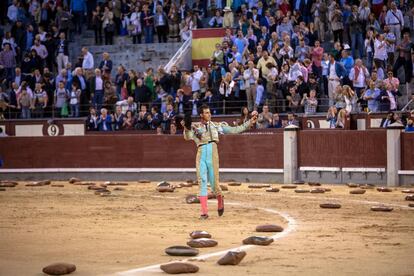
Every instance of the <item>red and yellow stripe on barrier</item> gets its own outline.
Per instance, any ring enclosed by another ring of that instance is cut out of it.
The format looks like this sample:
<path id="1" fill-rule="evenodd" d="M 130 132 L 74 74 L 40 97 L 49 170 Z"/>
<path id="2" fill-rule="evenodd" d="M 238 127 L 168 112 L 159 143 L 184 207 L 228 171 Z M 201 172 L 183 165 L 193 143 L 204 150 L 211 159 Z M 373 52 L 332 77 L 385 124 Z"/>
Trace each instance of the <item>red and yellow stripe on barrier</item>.
<path id="1" fill-rule="evenodd" d="M 205 67 L 210 63 L 210 59 L 215 49 L 215 45 L 222 42 L 222 40 L 225 34 L 225 29 L 221 28 L 222 29 L 200 29 L 192 31 L 192 61 L 193 65 L 197 65 Z"/>

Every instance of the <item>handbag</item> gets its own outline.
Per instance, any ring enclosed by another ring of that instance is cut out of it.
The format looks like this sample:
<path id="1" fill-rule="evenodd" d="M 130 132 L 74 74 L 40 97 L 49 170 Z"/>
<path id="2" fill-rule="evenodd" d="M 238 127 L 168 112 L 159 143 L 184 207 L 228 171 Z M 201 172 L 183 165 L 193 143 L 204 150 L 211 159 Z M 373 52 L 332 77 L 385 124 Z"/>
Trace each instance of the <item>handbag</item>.
<path id="1" fill-rule="evenodd" d="M 124 100 L 128 98 L 128 91 L 126 86 L 126 82 L 125 80 L 123 87 L 121 89 L 121 96 L 122 100 Z"/>
<path id="2" fill-rule="evenodd" d="M 65 101 L 65 104 L 64 102 L 61 108 L 61 114 L 59 114 L 63 117 L 67 117 L 69 114 L 68 105 Z"/>

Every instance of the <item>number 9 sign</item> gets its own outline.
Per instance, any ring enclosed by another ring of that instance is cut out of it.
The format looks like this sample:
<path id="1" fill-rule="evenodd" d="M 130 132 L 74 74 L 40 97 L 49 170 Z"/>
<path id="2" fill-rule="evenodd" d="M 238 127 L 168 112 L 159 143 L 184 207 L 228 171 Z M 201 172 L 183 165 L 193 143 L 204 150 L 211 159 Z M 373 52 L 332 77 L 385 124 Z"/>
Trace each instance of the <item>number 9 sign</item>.
<path id="1" fill-rule="evenodd" d="M 49 136 L 58 136 L 60 131 L 59 132 L 59 127 L 55 124 L 50 124 L 47 129 L 47 132 Z"/>

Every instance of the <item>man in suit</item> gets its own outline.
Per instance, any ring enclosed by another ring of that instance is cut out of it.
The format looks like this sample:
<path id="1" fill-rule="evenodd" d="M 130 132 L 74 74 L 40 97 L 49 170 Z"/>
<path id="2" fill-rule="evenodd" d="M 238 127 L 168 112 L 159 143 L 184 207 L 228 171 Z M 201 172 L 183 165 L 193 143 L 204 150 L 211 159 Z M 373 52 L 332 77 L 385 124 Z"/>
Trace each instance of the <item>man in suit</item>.
<path id="1" fill-rule="evenodd" d="M 98 130 L 101 131 L 112 131 L 112 125 L 113 119 L 112 115 L 109 115 L 107 109 L 103 108 L 101 109 L 101 113 L 97 121 Z"/>
<path id="2" fill-rule="evenodd" d="M 95 68 L 95 76 L 90 79 L 90 87 L 89 89 L 92 102 L 93 106 L 95 106 L 97 110 L 100 110 L 102 106 L 104 98 L 104 79 L 103 81 L 101 70 L 97 68 L 96 70 Z"/>
<path id="3" fill-rule="evenodd" d="M 111 59 L 110 61 L 110 57 L 108 53 L 106 52 L 105 51 L 102 55 L 103 59 L 100 63 L 99 65 L 99 69 L 107 76 L 110 77 L 113 65 L 113 63 Z"/>
<path id="4" fill-rule="evenodd" d="M 164 130 L 166 131 L 170 129 L 170 125 L 175 122 L 176 113 L 174 112 L 174 108 L 172 103 L 168 103 L 166 106 L 166 112 L 164 112 L 163 117 Z"/>
<path id="5" fill-rule="evenodd" d="M 291 7 L 293 7 L 293 10 L 299 11 L 302 16 L 303 20 L 306 24 L 309 24 L 311 20 L 311 10 L 313 2 L 312 0 L 295 0 L 291 1 Z"/>
<path id="6" fill-rule="evenodd" d="M 162 118 L 158 110 L 158 107 L 156 106 L 152 106 L 151 111 L 151 113 L 147 118 L 148 123 L 150 127 L 150 129 L 154 130 L 158 128 L 160 125 L 162 121 Z"/>
<path id="7" fill-rule="evenodd" d="M 68 42 L 65 37 L 65 33 L 61 32 L 59 36 L 59 41 L 57 41 L 56 50 L 56 58 L 58 70 L 59 74 L 60 73 L 62 69 L 66 68 L 67 62 L 68 64 L 69 57 Z"/>
<path id="8" fill-rule="evenodd" d="M 135 102 L 148 104 L 147 103 L 151 102 L 151 92 L 148 87 L 144 84 L 142 79 L 140 78 L 138 79 L 137 80 L 137 84 L 134 93 L 134 98 Z"/>
<path id="9" fill-rule="evenodd" d="M 90 92 L 88 89 L 88 83 L 84 75 L 83 76 L 83 72 L 82 68 L 78 67 L 75 70 L 75 74 L 72 79 L 72 83 L 77 83 L 78 87 L 81 89 L 80 104 L 80 109 L 83 117 L 88 115 L 88 106 L 91 99 Z"/>
<path id="10" fill-rule="evenodd" d="M 217 110 L 217 100 L 214 96 L 211 90 L 207 90 L 203 99 L 202 98 L 202 103 L 205 105 L 209 106 L 210 109 L 212 114 L 215 115 L 216 115 L 218 111 Z"/>
<path id="11" fill-rule="evenodd" d="M 382 128 L 386 128 L 390 125 L 394 123 L 395 123 L 394 114 L 394 112 L 389 112 L 387 115 L 387 117 L 382 119 L 380 126 Z"/>

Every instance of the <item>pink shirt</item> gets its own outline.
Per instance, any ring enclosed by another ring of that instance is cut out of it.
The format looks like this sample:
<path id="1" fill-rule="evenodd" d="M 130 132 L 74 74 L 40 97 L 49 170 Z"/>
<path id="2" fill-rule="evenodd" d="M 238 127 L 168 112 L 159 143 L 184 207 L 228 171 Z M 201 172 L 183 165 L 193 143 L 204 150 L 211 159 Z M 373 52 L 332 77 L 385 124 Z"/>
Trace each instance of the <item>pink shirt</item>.
<path id="1" fill-rule="evenodd" d="M 391 84 L 392 90 L 398 90 L 399 85 L 400 83 L 398 79 L 398 78 L 393 77 L 392 79 L 388 78 L 384 80 L 383 81 L 383 82 L 386 86 L 386 88 L 388 84 Z"/>
<path id="2" fill-rule="evenodd" d="M 321 62 L 323 57 L 324 49 L 321 47 L 315 47 L 312 52 L 311 54 L 312 56 L 312 60 L 316 67 L 321 67 Z"/>

